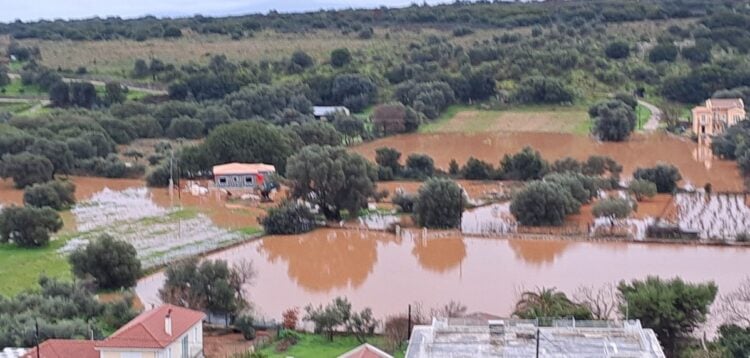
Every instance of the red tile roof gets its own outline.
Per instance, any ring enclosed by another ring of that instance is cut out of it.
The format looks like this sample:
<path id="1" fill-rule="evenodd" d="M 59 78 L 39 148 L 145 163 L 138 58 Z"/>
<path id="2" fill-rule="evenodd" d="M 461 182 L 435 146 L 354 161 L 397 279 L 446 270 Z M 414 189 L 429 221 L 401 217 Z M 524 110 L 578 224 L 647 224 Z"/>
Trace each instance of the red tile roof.
<path id="1" fill-rule="evenodd" d="M 100 353 L 94 349 L 96 341 L 87 340 L 48 339 L 39 345 L 39 357 L 42 358 L 100 358 Z M 35 347 L 26 353 L 22 358 L 37 358 L 37 351 Z"/>
<path id="2" fill-rule="evenodd" d="M 206 318 L 204 313 L 177 306 L 167 304 L 143 313 L 115 332 L 108 338 L 95 344 L 97 347 L 112 348 L 146 348 L 161 349 L 166 347 L 175 341 L 192 327 Z M 166 333 L 165 326 L 165 319 L 168 313 L 171 317 L 171 325 L 172 335 Z"/>

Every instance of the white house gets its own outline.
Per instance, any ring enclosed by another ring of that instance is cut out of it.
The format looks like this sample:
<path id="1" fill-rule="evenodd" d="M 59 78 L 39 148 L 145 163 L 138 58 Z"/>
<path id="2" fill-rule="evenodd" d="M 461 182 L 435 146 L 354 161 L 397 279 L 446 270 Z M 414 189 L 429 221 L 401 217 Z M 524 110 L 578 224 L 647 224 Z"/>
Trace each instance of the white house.
<path id="1" fill-rule="evenodd" d="M 163 305 L 159 307 L 143 313 L 122 327 L 106 339 L 97 343 L 95 348 L 100 354 L 100 358 L 203 358 L 203 339 L 202 322 L 205 317 L 205 313 L 171 305 Z"/>

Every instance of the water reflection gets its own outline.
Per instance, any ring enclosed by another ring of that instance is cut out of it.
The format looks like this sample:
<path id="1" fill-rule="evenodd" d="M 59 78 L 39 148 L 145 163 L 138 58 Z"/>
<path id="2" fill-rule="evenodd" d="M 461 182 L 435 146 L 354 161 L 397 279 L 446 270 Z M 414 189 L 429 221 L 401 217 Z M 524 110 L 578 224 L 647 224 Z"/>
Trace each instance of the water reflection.
<path id="1" fill-rule="evenodd" d="M 526 240 L 511 240 L 507 243 L 514 253 L 516 258 L 523 260 L 523 262 L 539 266 L 545 266 L 553 264 L 558 257 L 561 257 L 564 252 L 569 248 L 572 243 L 567 241 Z"/>
<path id="2" fill-rule="evenodd" d="M 459 266 L 466 256 L 467 252 L 463 238 L 459 237 L 431 238 L 426 238 L 419 236 L 414 238 L 414 246 L 411 252 L 417 259 L 422 268 L 440 273 L 446 272 Z"/>
<path id="3" fill-rule="evenodd" d="M 374 265 L 377 260 L 377 244 L 379 239 L 386 239 L 387 234 L 362 231 L 344 230 L 319 230 L 302 235 L 269 237 L 263 240 L 258 249 L 261 253 L 265 253 L 270 262 L 282 260 L 287 262 L 287 275 L 305 289 L 314 292 L 326 292 L 336 288 L 355 288 L 361 285 L 372 271 Z"/>

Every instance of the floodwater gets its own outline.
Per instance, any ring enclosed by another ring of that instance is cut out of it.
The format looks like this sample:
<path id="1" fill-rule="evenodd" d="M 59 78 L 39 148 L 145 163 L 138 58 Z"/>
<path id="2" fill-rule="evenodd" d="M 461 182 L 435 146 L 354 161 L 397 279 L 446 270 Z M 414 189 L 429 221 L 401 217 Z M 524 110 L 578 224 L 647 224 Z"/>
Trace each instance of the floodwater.
<path id="1" fill-rule="evenodd" d="M 635 135 L 628 141 L 619 143 L 607 142 L 598 142 L 586 136 L 561 133 L 501 132 L 469 134 L 463 133 L 409 134 L 389 137 L 366 143 L 352 149 L 373 161 L 377 147 L 392 147 L 402 152 L 403 159 L 413 153 L 429 154 L 440 168 L 447 169 L 451 159 L 455 159 L 462 165 L 471 156 L 484 160 L 497 166 L 503 155 L 517 152 L 525 146 L 530 146 L 540 151 L 545 158 L 551 161 L 568 156 L 581 160 L 591 155 L 608 155 L 624 166 L 624 174 L 629 175 L 638 167 L 652 166 L 659 162 L 668 162 L 678 167 L 684 178 L 683 183 L 701 187 L 710 181 L 715 191 L 743 191 L 743 181 L 734 162 L 712 158 L 707 151 L 688 139 L 667 134 Z"/>
<path id="2" fill-rule="evenodd" d="M 290 236 L 270 236 L 213 254 L 208 258 L 227 260 L 231 263 L 251 259 L 257 272 L 254 284 L 246 288 L 259 316 L 279 319 L 282 311 L 288 308 L 328 302 L 335 296 L 346 296 L 357 308 L 370 307 L 378 317 L 405 312 L 409 303 L 420 302 L 427 308 L 440 306 L 450 300 L 457 300 L 467 305 L 470 311 L 481 311 L 504 315 L 510 314 L 519 290 L 540 287 L 555 287 L 570 294 L 583 285 L 598 287 L 611 283 L 654 275 L 665 277 L 679 276 L 689 281 L 715 280 L 722 292 L 733 291 L 750 270 L 749 249 L 728 247 L 692 246 L 604 242 L 498 239 L 464 237 L 456 232 L 431 232 L 424 238 L 421 231 L 408 231 L 400 236 L 379 232 L 359 230 L 320 229 L 307 234 Z M 158 303 L 158 290 L 163 282 L 163 273 L 158 273 L 138 281 L 137 293 L 147 306 Z"/>

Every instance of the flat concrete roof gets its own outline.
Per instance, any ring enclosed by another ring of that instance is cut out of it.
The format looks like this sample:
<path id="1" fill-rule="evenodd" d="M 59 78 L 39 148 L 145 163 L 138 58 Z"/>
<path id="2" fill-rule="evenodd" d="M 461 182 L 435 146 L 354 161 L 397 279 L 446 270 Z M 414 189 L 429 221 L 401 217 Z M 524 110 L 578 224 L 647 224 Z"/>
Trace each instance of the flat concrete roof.
<path id="1" fill-rule="evenodd" d="M 406 358 L 515 357 L 536 357 L 537 331 L 539 335 L 539 357 L 567 358 L 571 357 L 663 358 L 665 356 L 653 330 L 642 328 L 639 321 L 612 322 L 608 321 L 554 321 L 552 327 L 538 327 L 535 321 L 509 319 L 486 321 L 455 319 L 433 319 L 433 325 L 414 327 L 407 351 Z"/>

